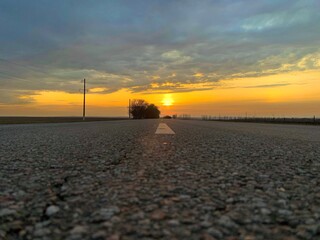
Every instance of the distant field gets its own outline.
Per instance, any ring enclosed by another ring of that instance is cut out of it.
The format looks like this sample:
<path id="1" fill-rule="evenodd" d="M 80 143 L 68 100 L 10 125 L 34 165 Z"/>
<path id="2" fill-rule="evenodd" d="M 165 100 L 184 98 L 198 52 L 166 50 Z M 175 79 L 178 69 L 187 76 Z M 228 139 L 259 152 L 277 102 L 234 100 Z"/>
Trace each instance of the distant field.
<path id="1" fill-rule="evenodd" d="M 57 123 L 76 122 L 83 122 L 82 117 L 0 117 L 0 124 L 21 124 L 42 123 Z M 123 120 L 128 118 L 114 117 L 87 117 L 85 121 L 85 122 L 98 121 Z"/>
<path id="2" fill-rule="evenodd" d="M 268 123 L 287 124 L 301 124 L 316 125 L 320 125 L 320 119 L 318 118 L 270 118 L 252 118 L 230 117 L 226 117 L 216 118 L 218 117 L 213 118 L 207 117 L 203 117 L 202 120 L 209 121 L 222 121 L 239 122 L 243 122 L 262 123 Z"/>

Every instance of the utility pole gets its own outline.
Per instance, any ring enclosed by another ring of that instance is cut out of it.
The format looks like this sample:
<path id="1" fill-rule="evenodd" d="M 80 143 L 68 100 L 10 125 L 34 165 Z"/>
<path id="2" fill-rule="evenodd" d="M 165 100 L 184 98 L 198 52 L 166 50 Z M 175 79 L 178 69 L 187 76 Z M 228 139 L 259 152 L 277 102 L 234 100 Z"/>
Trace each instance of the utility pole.
<path id="1" fill-rule="evenodd" d="M 129 119 L 131 118 L 131 99 L 129 99 L 128 113 Z"/>
<path id="2" fill-rule="evenodd" d="M 85 117 L 86 103 L 86 79 L 84 79 L 83 95 L 83 121 L 85 121 Z"/>

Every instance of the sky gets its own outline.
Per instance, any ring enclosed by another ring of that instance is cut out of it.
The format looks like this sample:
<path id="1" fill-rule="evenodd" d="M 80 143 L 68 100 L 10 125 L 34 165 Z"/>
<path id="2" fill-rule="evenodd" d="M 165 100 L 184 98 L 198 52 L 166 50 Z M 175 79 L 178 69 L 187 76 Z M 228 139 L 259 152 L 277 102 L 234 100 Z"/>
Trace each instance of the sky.
<path id="1" fill-rule="evenodd" d="M 136 98 L 143 99 L 158 106 L 163 114 L 189 114 L 193 116 L 209 115 L 248 116 L 320 116 L 320 1 L 316 0 L 174 0 L 94 0 L 45 0 L 39 1 L 1 0 L 0 8 L 0 116 L 77 116 L 82 114 L 82 79 L 87 79 L 87 115 L 92 116 L 126 116 L 128 100 Z"/>

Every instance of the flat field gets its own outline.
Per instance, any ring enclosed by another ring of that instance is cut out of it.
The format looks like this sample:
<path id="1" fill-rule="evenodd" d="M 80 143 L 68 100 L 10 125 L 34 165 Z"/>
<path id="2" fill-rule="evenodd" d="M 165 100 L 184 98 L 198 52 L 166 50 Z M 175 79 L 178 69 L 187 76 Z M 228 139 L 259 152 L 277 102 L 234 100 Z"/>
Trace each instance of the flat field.
<path id="1" fill-rule="evenodd" d="M 57 123 L 76 122 L 83 122 L 83 121 L 82 117 L 0 117 L 0 124 L 20 124 L 41 123 Z M 126 119 L 127 118 L 117 117 L 87 117 L 84 122 L 99 121 L 122 120 Z"/>

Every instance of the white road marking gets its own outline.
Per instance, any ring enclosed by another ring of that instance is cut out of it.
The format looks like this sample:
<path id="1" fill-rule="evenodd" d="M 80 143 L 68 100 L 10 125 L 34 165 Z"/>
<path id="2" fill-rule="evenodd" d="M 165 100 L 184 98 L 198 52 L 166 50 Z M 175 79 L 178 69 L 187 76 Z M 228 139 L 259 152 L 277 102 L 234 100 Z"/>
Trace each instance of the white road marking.
<path id="1" fill-rule="evenodd" d="M 169 127 L 168 126 L 168 125 L 164 123 L 160 123 L 155 133 L 156 134 L 175 134 L 175 132 Z"/>

